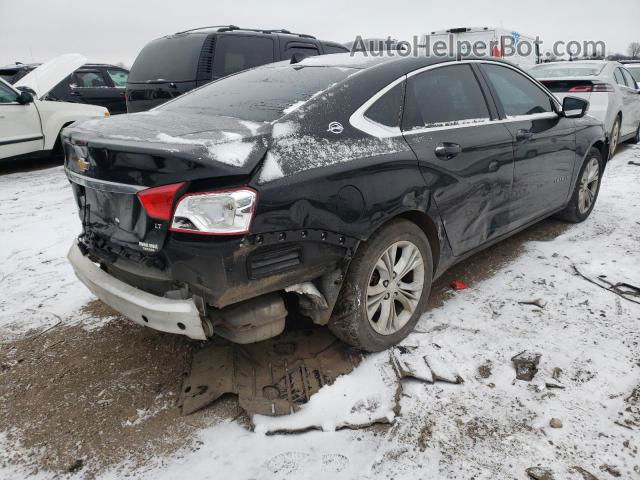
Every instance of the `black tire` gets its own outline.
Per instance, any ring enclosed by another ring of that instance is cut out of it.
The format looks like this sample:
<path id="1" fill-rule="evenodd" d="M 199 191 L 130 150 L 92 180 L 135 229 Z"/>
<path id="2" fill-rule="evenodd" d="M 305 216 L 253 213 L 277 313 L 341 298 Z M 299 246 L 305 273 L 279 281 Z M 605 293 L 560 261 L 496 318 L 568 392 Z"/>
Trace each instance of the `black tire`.
<path id="1" fill-rule="evenodd" d="M 433 269 L 433 258 L 429 242 L 425 234 L 416 224 L 404 219 L 397 219 L 388 223 L 377 232 L 366 242 L 360 245 L 350 265 L 337 302 L 328 325 L 329 329 L 341 340 L 361 350 L 372 352 L 382 351 L 398 343 L 411 333 L 426 307 L 431 288 Z M 413 313 L 405 325 L 394 333 L 383 335 L 375 331 L 369 321 L 366 307 L 367 291 L 373 270 L 378 260 L 385 251 L 395 243 L 406 241 L 412 243 L 419 251 L 423 259 L 424 273 L 423 287 L 420 298 Z"/>
<path id="2" fill-rule="evenodd" d="M 634 144 L 640 144 L 640 124 L 639 124 L 635 137 L 628 141 L 630 142 L 627 143 Z"/>
<path id="3" fill-rule="evenodd" d="M 588 218 L 596 203 L 601 183 L 602 175 L 604 171 L 604 164 L 601 152 L 597 148 L 592 148 L 584 161 L 579 173 L 573 193 L 567 207 L 556 216 L 561 219 L 573 223 L 578 223 L 582 222 Z M 579 201 L 581 185 L 581 180 L 589 162 L 594 158 L 597 159 L 598 171 L 598 178 L 597 188 L 595 192 L 595 196 L 589 208 L 585 211 L 581 211 L 579 205 Z"/>
<path id="4" fill-rule="evenodd" d="M 612 127 L 612 129 L 609 135 L 609 159 L 613 158 L 619 146 L 621 133 L 621 127 L 622 123 L 620 114 L 619 113 Z"/>

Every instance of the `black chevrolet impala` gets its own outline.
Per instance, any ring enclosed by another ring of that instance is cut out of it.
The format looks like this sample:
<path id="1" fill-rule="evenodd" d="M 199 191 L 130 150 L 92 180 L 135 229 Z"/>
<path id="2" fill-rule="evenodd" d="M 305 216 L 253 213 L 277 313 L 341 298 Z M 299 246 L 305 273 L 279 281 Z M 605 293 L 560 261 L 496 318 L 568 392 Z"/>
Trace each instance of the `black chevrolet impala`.
<path id="1" fill-rule="evenodd" d="M 147 112 L 85 122 L 64 130 L 65 166 L 76 200 L 83 229 L 68 254 L 79 279 L 100 299 L 138 324 L 202 340 L 217 335 L 239 343 L 257 342 L 282 333 L 288 312 L 294 311 L 328 327 L 341 339 L 365 351 L 379 351 L 397 343 L 411 332 L 425 308 L 433 279 L 464 258 L 552 214 L 571 222 L 585 221 L 594 207 L 607 155 L 603 125 L 585 114 L 589 103 L 568 97 L 562 106 L 545 87 L 511 64 L 490 60 L 350 56 L 337 54 L 263 66 L 219 80 Z"/>

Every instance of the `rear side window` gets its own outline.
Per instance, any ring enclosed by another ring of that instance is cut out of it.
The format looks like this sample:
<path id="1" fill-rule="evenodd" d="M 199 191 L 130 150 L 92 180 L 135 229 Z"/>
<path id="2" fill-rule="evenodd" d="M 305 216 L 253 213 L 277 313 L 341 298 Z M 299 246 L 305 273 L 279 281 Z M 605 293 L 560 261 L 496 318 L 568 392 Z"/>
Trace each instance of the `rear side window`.
<path id="1" fill-rule="evenodd" d="M 214 78 L 219 78 L 247 69 L 269 63 L 274 62 L 274 44 L 272 39 L 268 37 L 233 35 L 222 35 L 217 38 L 214 56 Z"/>
<path id="2" fill-rule="evenodd" d="M 625 69 L 621 69 L 622 72 L 625 78 L 625 80 L 627 84 L 630 88 L 636 88 L 636 82 L 635 80 L 629 72 Z"/>
<path id="3" fill-rule="evenodd" d="M 169 37 L 160 38 L 149 43 L 139 53 L 131 69 L 128 79 L 129 83 L 144 83 L 148 81 L 166 81 L 170 82 L 195 81 L 198 62 L 206 34 L 182 34 Z"/>
<path id="4" fill-rule="evenodd" d="M 493 85 L 494 89 L 507 117 L 537 114 L 540 113 L 553 112 L 553 104 L 551 98 L 540 88 L 534 83 L 518 72 L 510 68 L 498 65 L 483 64 L 481 67 Z"/>
<path id="5" fill-rule="evenodd" d="M 97 71 L 77 71 L 74 76 L 74 82 L 76 88 L 91 88 L 106 87 L 107 84 L 101 72 Z"/>
<path id="6" fill-rule="evenodd" d="M 621 69 L 617 68 L 614 71 L 614 77 L 617 84 L 621 86 L 628 86 L 626 82 L 622 73 Z"/>
<path id="7" fill-rule="evenodd" d="M 415 128 L 454 125 L 460 122 L 469 121 L 482 121 L 490 118 L 489 111 L 483 94 L 474 73 L 469 65 L 458 65 L 438 68 L 410 77 L 407 83 L 407 91 L 403 127 L 406 131 Z"/>
<path id="8" fill-rule="evenodd" d="M 403 99 L 404 94 L 403 87 L 403 83 L 400 83 L 387 92 L 370 107 L 365 113 L 365 117 L 379 124 L 390 127 L 399 127 L 401 122 Z"/>

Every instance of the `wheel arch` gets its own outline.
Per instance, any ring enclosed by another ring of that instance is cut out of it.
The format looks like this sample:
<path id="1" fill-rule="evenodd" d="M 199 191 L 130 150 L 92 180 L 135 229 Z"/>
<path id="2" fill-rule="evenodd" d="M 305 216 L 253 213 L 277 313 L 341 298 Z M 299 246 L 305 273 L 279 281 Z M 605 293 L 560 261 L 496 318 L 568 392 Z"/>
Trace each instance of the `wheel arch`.
<path id="1" fill-rule="evenodd" d="M 57 136 L 52 149 L 52 155 L 56 155 L 64 153 L 63 152 L 61 139 L 60 135 L 63 129 L 75 122 L 71 121 L 67 121 L 69 122 L 64 123 L 60 129 Z"/>
<path id="2" fill-rule="evenodd" d="M 377 226 L 369 235 L 367 240 L 371 239 L 376 233 L 391 221 L 399 219 L 403 219 L 411 222 L 417 225 L 425 234 L 428 240 L 432 252 L 433 270 L 434 276 L 437 271 L 440 262 L 441 246 L 438 225 L 429 214 L 419 210 L 409 210 L 389 218 L 385 221 Z"/>

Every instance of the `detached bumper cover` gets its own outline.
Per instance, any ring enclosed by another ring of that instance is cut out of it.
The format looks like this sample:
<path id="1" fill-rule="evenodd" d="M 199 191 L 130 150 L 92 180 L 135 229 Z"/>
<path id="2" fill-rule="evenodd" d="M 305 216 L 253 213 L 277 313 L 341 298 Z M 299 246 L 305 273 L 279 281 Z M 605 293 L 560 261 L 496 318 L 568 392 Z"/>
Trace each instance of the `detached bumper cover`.
<path id="1" fill-rule="evenodd" d="M 147 293 L 115 278 L 103 270 L 82 253 L 74 240 L 68 254 L 68 258 L 79 280 L 87 286 L 99 299 L 137 324 L 165 332 L 184 335 L 197 340 L 206 340 L 206 336 L 198 309 L 192 300 L 177 300 L 165 298 Z"/>

